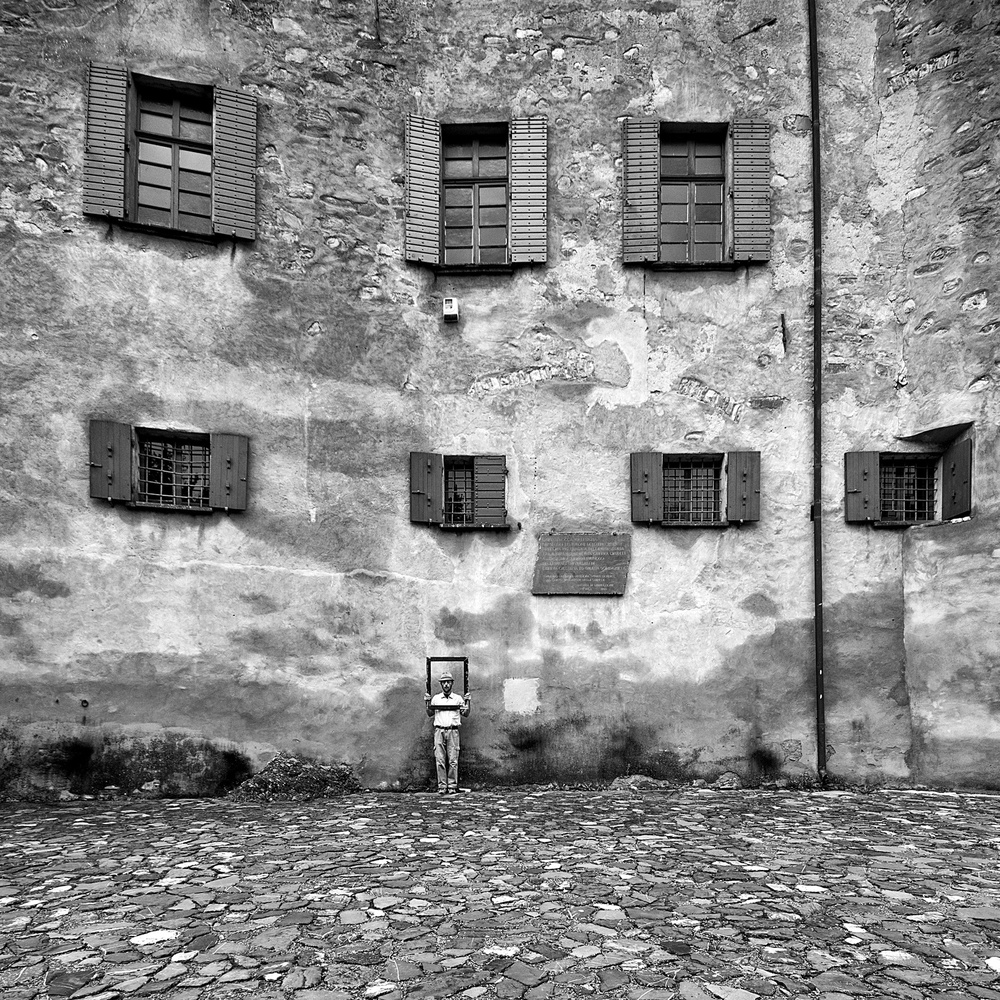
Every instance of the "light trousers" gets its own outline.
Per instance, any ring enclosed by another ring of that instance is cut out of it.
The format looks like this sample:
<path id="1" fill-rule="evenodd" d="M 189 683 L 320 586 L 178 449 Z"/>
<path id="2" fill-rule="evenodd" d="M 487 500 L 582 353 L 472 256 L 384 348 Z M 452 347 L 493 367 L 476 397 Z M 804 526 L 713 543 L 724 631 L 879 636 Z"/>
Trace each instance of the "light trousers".
<path id="1" fill-rule="evenodd" d="M 434 735 L 434 754 L 437 773 L 438 791 L 458 792 L 458 762 L 460 750 L 459 728 L 435 728 Z"/>

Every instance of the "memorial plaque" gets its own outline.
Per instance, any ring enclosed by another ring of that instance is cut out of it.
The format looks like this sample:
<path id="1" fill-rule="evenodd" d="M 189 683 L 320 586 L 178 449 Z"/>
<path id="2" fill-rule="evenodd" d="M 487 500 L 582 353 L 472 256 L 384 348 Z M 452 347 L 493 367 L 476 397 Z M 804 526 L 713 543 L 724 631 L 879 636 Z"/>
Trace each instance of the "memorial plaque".
<path id="1" fill-rule="evenodd" d="M 631 553 L 631 534 L 599 533 L 561 533 L 538 536 L 539 545 L 531 592 L 536 595 L 596 595 L 607 596 L 622 595 L 625 589 Z"/>

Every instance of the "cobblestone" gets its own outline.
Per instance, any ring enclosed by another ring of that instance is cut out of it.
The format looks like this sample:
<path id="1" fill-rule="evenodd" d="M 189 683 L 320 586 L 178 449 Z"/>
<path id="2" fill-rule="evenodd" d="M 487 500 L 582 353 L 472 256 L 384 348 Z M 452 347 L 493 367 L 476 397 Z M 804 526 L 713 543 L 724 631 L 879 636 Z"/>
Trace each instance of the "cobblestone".
<path id="1" fill-rule="evenodd" d="M 601 997 L 610 1000 L 754 1000 L 758 997 L 1000 999 L 1000 797 L 907 792 L 861 794 L 624 787 L 598 791 L 523 789 L 452 796 L 363 794 L 312 803 L 239 803 L 217 800 L 81 802 L 63 806 L 0 805 L 0 994 L 7 1000 L 59 997 L 99 1000 L 160 996 L 175 1000 L 252 997 L 264 1000 L 389 1000 Z"/>

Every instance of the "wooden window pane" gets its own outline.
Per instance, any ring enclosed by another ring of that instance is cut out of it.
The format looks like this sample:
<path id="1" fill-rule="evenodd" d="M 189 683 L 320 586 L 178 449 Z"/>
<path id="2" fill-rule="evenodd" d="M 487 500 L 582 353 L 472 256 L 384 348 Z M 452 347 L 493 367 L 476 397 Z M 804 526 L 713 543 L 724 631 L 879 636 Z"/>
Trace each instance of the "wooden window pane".
<path id="1" fill-rule="evenodd" d="M 211 216 L 211 197 L 197 194 L 182 192 L 179 195 L 178 208 L 180 212 L 194 215 Z"/>
<path id="2" fill-rule="evenodd" d="M 699 224 L 694 226 L 694 238 L 696 243 L 722 243 L 722 226 L 713 224 Z"/>
<path id="3" fill-rule="evenodd" d="M 445 227 L 471 227 L 473 219 L 472 208 L 445 208 Z"/>
<path id="4" fill-rule="evenodd" d="M 158 164 L 169 166 L 172 164 L 172 147 L 146 142 L 140 141 L 139 146 L 139 160 L 142 162 Z"/>
<path id="5" fill-rule="evenodd" d="M 483 247 L 480 256 L 480 262 L 484 264 L 503 264 L 507 263 L 507 252 L 505 247 Z"/>
<path id="6" fill-rule="evenodd" d="M 146 183 L 153 184 L 165 187 L 169 187 L 172 182 L 172 170 L 168 167 L 157 166 L 140 162 L 138 170 L 138 179 L 140 183 Z"/>
<path id="7" fill-rule="evenodd" d="M 211 216 L 197 215 L 191 215 L 180 213 L 178 216 L 178 228 L 186 231 L 207 234 L 211 234 L 212 230 L 212 223 Z"/>
<path id="8" fill-rule="evenodd" d="M 170 209 L 171 205 L 171 192 L 169 188 L 164 188 L 147 185 L 139 185 L 138 200 L 140 205 L 159 208 Z"/>
<path id="9" fill-rule="evenodd" d="M 722 157 L 722 145 L 721 141 L 715 140 L 697 140 L 695 143 L 695 153 L 696 157 L 709 156 Z"/>
<path id="10" fill-rule="evenodd" d="M 446 248 L 444 255 L 446 264 L 473 264 L 473 251 L 471 247 L 466 249 L 460 248 Z"/>
<path id="11" fill-rule="evenodd" d="M 479 224 L 482 226 L 496 226 L 500 225 L 505 226 L 507 222 L 507 210 L 505 206 L 498 206 L 496 207 L 481 207 L 479 213 Z"/>
<path id="12" fill-rule="evenodd" d="M 499 177 L 505 177 L 507 174 L 507 158 L 487 159 L 481 158 L 479 162 L 479 176 L 492 178 Z"/>
<path id="13" fill-rule="evenodd" d="M 473 177 L 473 165 L 471 160 L 450 160 L 446 159 L 444 162 L 444 179 L 467 179 Z"/>
<path id="14" fill-rule="evenodd" d="M 141 224 L 148 225 L 169 226 L 173 223 L 170 212 L 139 205 L 137 212 L 137 221 Z"/>
<path id="15" fill-rule="evenodd" d="M 688 202 L 688 185 L 666 184 L 661 186 L 661 203 L 666 204 L 682 204 L 686 206 Z"/>
<path id="16" fill-rule="evenodd" d="M 194 172 L 181 170 L 179 172 L 178 183 L 180 190 L 204 194 L 211 194 L 212 184 L 211 174 L 196 173 Z"/>
<path id="17" fill-rule="evenodd" d="M 161 100 L 148 96 L 140 95 L 139 104 L 141 112 L 147 110 L 171 117 L 173 113 L 173 102 Z"/>
<path id="18" fill-rule="evenodd" d="M 473 203 L 473 189 L 470 187 L 447 187 L 445 191 L 444 203 L 446 207 L 459 206 L 466 206 L 471 207 Z"/>
<path id="19" fill-rule="evenodd" d="M 213 120 L 213 113 L 210 105 L 206 105 L 202 107 L 191 105 L 181 105 L 180 110 L 180 117 L 187 120 L 211 124 Z"/>
<path id="20" fill-rule="evenodd" d="M 696 244 L 694 250 L 694 262 L 721 262 L 722 258 L 722 250 L 721 245 L 705 244 Z"/>
<path id="21" fill-rule="evenodd" d="M 469 142 L 467 143 L 445 143 L 443 146 L 443 155 L 445 159 L 464 159 L 471 160 L 473 156 L 473 144 Z"/>
<path id="22" fill-rule="evenodd" d="M 473 229 L 455 228 L 445 230 L 445 247 L 472 247 L 473 243 L 472 236 Z"/>
<path id="23" fill-rule="evenodd" d="M 661 248 L 660 255 L 662 260 L 668 262 L 687 262 L 688 258 L 688 244 L 685 242 L 681 244 L 661 244 Z"/>
<path id="24" fill-rule="evenodd" d="M 687 157 L 689 148 L 687 140 L 671 139 L 663 139 L 660 143 L 661 156 L 680 156 Z"/>
<path id="25" fill-rule="evenodd" d="M 479 188 L 479 202 L 480 206 L 507 205 L 507 187 L 494 185 L 492 186 L 483 186 Z"/>
<path id="26" fill-rule="evenodd" d="M 685 176 L 688 172 L 688 159 L 686 155 L 682 157 L 666 156 L 661 156 L 661 175 L 668 176 Z"/>
<path id="27" fill-rule="evenodd" d="M 695 175 L 717 174 L 721 174 L 723 169 L 721 156 L 712 157 L 704 156 L 698 156 L 695 160 Z"/>
<path id="28" fill-rule="evenodd" d="M 157 134 L 169 136 L 173 134 L 173 117 L 156 114 L 150 112 L 142 111 L 140 114 L 140 130 Z"/>
<path id="29" fill-rule="evenodd" d="M 480 158 L 485 158 L 506 157 L 507 153 L 507 142 L 480 142 L 479 147 L 479 154 Z"/>
<path id="30" fill-rule="evenodd" d="M 213 134 L 212 125 L 208 123 L 194 122 L 181 118 L 179 125 L 179 132 L 182 139 L 190 140 L 209 144 L 212 142 Z"/>
<path id="31" fill-rule="evenodd" d="M 687 225 L 669 224 L 660 226 L 660 241 L 666 243 L 674 243 L 687 242 L 689 235 L 689 229 Z"/>
<path id="32" fill-rule="evenodd" d="M 665 204 L 661 206 L 660 221 L 663 223 L 688 223 L 688 205 L 686 204 Z"/>
<path id="33" fill-rule="evenodd" d="M 190 170 L 205 173 L 210 173 L 212 168 L 212 158 L 210 154 L 189 150 L 182 149 L 179 151 L 180 157 L 180 168 L 184 170 Z"/>
<path id="34" fill-rule="evenodd" d="M 721 204 L 699 204 L 695 206 L 694 217 L 694 222 L 711 223 L 722 223 L 722 208 Z"/>
<path id="35" fill-rule="evenodd" d="M 480 231 L 480 245 L 483 247 L 496 246 L 505 246 L 507 241 L 507 232 L 505 227 L 501 228 L 482 228 Z"/>

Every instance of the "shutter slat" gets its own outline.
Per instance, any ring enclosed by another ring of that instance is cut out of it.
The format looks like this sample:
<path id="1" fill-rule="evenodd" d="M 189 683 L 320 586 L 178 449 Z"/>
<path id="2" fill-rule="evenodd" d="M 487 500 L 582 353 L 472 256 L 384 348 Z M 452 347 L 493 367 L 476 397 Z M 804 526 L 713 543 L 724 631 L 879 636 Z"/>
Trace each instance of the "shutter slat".
<path id="1" fill-rule="evenodd" d="M 431 453 L 410 452 L 410 521 L 414 523 L 440 524 L 443 518 L 443 456 Z"/>
<path id="2" fill-rule="evenodd" d="M 656 119 L 626 119 L 623 126 L 623 260 L 626 264 L 659 260 L 659 144 L 660 124 Z"/>
<path id="3" fill-rule="evenodd" d="M 213 230 L 216 234 L 252 240 L 256 238 L 257 211 L 256 178 L 257 152 L 257 102 L 254 96 L 240 91 L 216 86 L 214 93 L 214 106 L 212 196 Z"/>
<path id="4" fill-rule="evenodd" d="M 473 460 L 474 522 L 478 527 L 499 528 L 508 528 L 506 505 L 506 456 L 476 455 Z"/>
<path id="5" fill-rule="evenodd" d="M 878 520 L 880 515 L 879 475 L 880 452 L 847 452 L 845 456 L 845 521 L 850 522 L 862 522 Z"/>
<path id="6" fill-rule="evenodd" d="M 766 262 L 770 256 L 771 234 L 770 193 L 771 176 L 770 149 L 770 123 L 758 120 L 736 120 L 732 127 L 733 169 L 732 185 L 733 203 L 733 255 L 736 262 Z"/>
<path id="7" fill-rule="evenodd" d="M 407 261 L 439 264 L 441 257 L 440 246 L 441 192 L 441 129 L 438 121 L 407 114 L 405 129 L 406 207 L 404 225 L 404 256 Z"/>
<path id="8" fill-rule="evenodd" d="M 973 451 L 971 438 L 954 443 L 942 457 L 942 517 L 946 520 L 970 516 L 972 512 L 972 494 L 971 487 Z"/>
<path id="9" fill-rule="evenodd" d="M 547 140 L 547 118 L 537 117 L 515 119 L 510 122 L 510 258 L 512 263 L 545 263 L 547 259 L 547 185 L 548 163 Z"/>
<path id="10" fill-rule="evenodd" d="M 127 138 L 127 110 L 128 78 L 125 66 L 91 63 L 89 68 L 85 150 L 83 180 L 83 213 L 119 219 L 125 216 L 125 153 Z"/>
<path id="11" fill-rule="evenodd" d="M 247 491 L 249 440 L 245 435 L 219 433 L 210 435 L 209 503 L 214 509 L 245 510 L 247 506 Z"/>
<path id="12" fill-rule="evenodd" d="M 126 501 L 132 500 L 131 472 L 132 468 L 131 443 L 131 425 L 105 420 L 91 420 L 89 425 L 90 443 L 90 496 L 100 499 Z"/>
<path id="13" fill-rule="evenodd" d="M 663 518 L 663 454 L 657 452 L 631 453 L 630 459 L 631 473 L 630 477 L 632 522 L 661 522 Z"/>
<path id="14" fill-rule="evenodd" d="M 727 464 L 727 521 L 760 521 L 760 452 L 756 451 L 729 452 Z"/>

